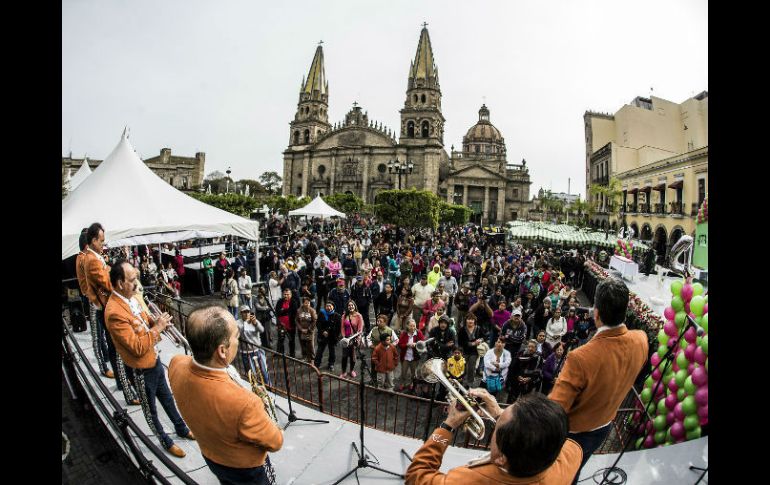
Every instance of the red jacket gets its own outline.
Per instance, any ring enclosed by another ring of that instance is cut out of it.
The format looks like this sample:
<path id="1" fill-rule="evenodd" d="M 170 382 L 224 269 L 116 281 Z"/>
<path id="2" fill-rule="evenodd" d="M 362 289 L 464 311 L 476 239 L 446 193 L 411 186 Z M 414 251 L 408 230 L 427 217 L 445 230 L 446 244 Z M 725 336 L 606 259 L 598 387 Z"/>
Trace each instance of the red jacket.
<path id="1" fill-rule="evenodd" d="M 375 366 L 376 373 L 384 373 L 393 371 L 398 364 L 397 357 L 398 359 L 398 351 L 394 345 L 390 345 L 387 350 L 382 342 L 377 345 L 372 355 L 372 362 Z"/>
<path id="2" fill-rule="evenodd" d="M 409 338 L 406 330 L 403 330 L 399 337 L 398 345 L 400 352 L 400 361 L 404 361 L 407 349 L 407 345 Z M 420 330 L 416 330 L 416 333 L 414 343 L 424 340 L 423 334 Z M 416 349 L 412 350 L 416 355 L 417 353 Z"/>

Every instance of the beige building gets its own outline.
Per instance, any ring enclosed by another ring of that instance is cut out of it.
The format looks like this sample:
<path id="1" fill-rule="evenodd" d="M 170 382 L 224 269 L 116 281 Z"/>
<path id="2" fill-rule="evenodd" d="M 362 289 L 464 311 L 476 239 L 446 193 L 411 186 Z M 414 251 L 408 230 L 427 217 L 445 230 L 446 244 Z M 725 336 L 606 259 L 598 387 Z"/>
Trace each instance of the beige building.
<path id="1" fill-rule="evenodd" d="M 474 219 L 485 223 L 501 222 L 526 216 L 529 205 L 529 175 L 525 164 L 507 164 L 504 138 L 491 123 L 487 106 L 480 107 L 478 122 L 469 129 L 463 140 L 463 150 L 446 152 L 444 142 L 444 117 L 441 110 L 442 95 L 428 31 L 423 26 L 414 60 L 410 66 L 404 106 L 400 111 L 400 126 L 393 130 L 370 118 L 356 102 L 341 123 L 330 124 L 328 118 L 329 89 L 325 74 L 323 50 L 318 45 L 307 77 L 302 81 L 296 115 L 290 123 L 289 145 L 284 152 L 283 194 L 299 196 L 348 192 L 359 196 L 367 203 L 373 203 L 379 191 L 401 188 L 429 189 L 448 202 L 467 205 L 475 211 Z M 391 162 L 408 164 L 412 171 L 399 175 L 389 170 Z"/>
<path id="2" fill-rule="evenodd" d="M 164 148 L 160 150 L 160 155 L 144 160 L 145 164 L 157 175 L 179 190 L 189 190 L 200 187 L 203 182 L 205 165 L 205 153 L 201 152 L 196 153 L 194 157 L 184 157 L 171 155 L 171 148 Z M 62 184 L 67 178 L 67 174 L 74 175 L 81 166 L 85 159 L 74 159 L 70 153 L 70 157 L 62 157 Z M 87 161 L 92 171 L 101 164 L 102 160 L 96 160 L 88 158 Z"/>
<path id="3" fill-rule="evenodd" d="M 694 234 L 697 211 L 708 190 L 708 92 L 705 91 L 679 104 L 655 97 L 646 98 L 638 97 L 613 115 L 589 112 L 584 114 L 586 137 L 586 190 L 593 184 L 607 185 L 610 177 L 619 178 L 623 192 L 620 210 L 610 215 L 605 200 L 589 195 L 590 201 L 598 207 L 597 213 L 590 222 L 596 227 L 608 227 L 613 230 L 623 227 L 633 228 L 637 237 L 644 241 L 651 241 L 661 261 L 671 246 L 684 234 Z"/>

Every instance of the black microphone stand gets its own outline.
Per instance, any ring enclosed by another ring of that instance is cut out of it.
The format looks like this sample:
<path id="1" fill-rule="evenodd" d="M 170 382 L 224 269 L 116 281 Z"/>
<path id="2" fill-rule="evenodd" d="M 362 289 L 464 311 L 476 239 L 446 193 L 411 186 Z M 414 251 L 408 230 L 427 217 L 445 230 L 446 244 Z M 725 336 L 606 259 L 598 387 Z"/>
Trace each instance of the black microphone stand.
<path id="1" fill-rule="evenodd" d="M 284 378 L 286 389 L 286 396 L 288 403 L 289 411 L 288 413 L 276 404 L 275 407 L 287 415 L 288 421 L 283 429 L 287 429 L 291 424 L 297 421 L 301 421 L 319 423 L 329 423 L 329 420 L 318 420 L 314 419 L 298 418 L 295 412 L 292 408 L 292 404 L 290 384 L 287 367 L 287 358 L 285 352 L 285 347 L 280 350 L 283 364 Z"/>
<path id="2" fill-rule="evenodd" d="M 351 443 L 358 459 L 356 466 L 331 485 L 337 485 L 353 473 L 359 485 L 360 483 L 357 471 L 363 468 L 373 468 L 380 471 L 397 477 L 403 480 L 405 475 L 386 470 L 378 466 L 380 462 L 375 458 L 373 462 L 366 452 L 372 453 L 365 447 L 364 440 L 364 427 L 366 419 L 366 407 L 364 402 L 365 394 L 364 374 L 367 370 L 364 354 L 361 348 L 358 346 L 357 351 L 360 361 L 359 400 L 360 434 L 360 451 L 355 442 Z"/>
<path id="3" fill-rule="evenodd" d="M 650 419 L 651 421 L 650 409 L 652 408 L 654 413 L 654 399 L 663 381 L 663 377 L 666 373 L 673 360 L 673 352 L 676 345 L 670 345 L 666 353 L 659 364 L 655 368 L 660 369 L 661 363 L 666 362 L 661 373 L 661 377 L 654 389 L 651 395 L 650 401 L 645 407 L 639 427 L 643 428 Z M 637 437 L 637 433 L 633 428 L 621 451 L 611 466 L 605 469 L 600 485 L 611 484 L 607 480 L 611 472 L 620 472 L 620 476 L 626 476 L 624 471 L 620 468 L 617 465 L 629 446 Z M 683 327 L 677 337 L 676 342 L 680 341 L 686 332 L 691 326 L 697 329 L 700 329 L 696 322 L 688 315 L 687 322 Z M 654 370 L 651 370 L 645 377 L 644 381 L 651 375 Z"/>

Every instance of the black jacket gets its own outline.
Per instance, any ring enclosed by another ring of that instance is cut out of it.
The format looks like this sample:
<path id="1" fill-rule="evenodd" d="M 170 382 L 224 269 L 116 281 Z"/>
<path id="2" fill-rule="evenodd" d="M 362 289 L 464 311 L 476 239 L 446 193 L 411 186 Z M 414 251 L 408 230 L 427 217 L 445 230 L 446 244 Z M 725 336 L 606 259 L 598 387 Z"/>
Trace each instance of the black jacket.
<path id="1" fill-rule="evenodd" d="M 428 338 L 434 338 L 434 340 L 428 343 L 429 354 L 431 358 L 439 357 L 446 360 L 451 354 L 454 349 L 457 345 L 457 339 L 454 330 L 449 326 L 443 333 L 438 325 L 429 332 Z M 449 345 L 450 341 L 454 345 Z"/>
<path id="2" fill-rule="evenodd" d="M 319 341 L 326 341 L 331 344 L 336 343 L 339 337 L 341 326 L 341 315 L 333 311 L 331 314 L 327 314 L 325 308 L 318 313 L 318 318 L 316 324 L 317 330 L 318 332 L 317 337 Z M 328 337 L 323 337 L 323 332 L 325 331 L 329 333 Z"/>
<path id="3" fill-rule="evenodd" d="M 385 291 L 384 291 L 377 296 L 376 303 L 379 313 L 386 313 L 391 315 L 396 313 L 397 307 L 397 297 L 395 292 L 391 292 L 390 298 Z"/>
<path id="4" fill-rule="evenodd" d="M 295 321 L 297 312 L 300 305 L 298 299 L 293 297 L 290 300 L 288 309 L 284 310 L 283 307 L 285 300 L 283 297 L 277 301 L 275 308 L 278 324 L 281 326 L 280 317 L 288 315 L 289 319 L 289 325 L 288 329 L 295 329 Z"/>
<path id="5" fill-rule="evenodd" d="M 474 332 L 470 335 L 468 334 L 467 327 L 464 327 L 458 331 L 458 344 L 462 350 L 464 355 L 471 355 L 477 353 L 477 347 L 469 344 L 471 342 L 481 338 L 483 342 L 487 340 L 487 336 L 478 325 L 474 328 Z"/>
<path id="6" fill-rule="evenodd" d="M 372 301 L 372 295 L 370 289 L 362 284 L 360 287 L 357 283 L 353 285 L 351 292 L 351 298 L 356 304 L 359 312 L 362 312 L 369 307 L 368 306 Z"/>

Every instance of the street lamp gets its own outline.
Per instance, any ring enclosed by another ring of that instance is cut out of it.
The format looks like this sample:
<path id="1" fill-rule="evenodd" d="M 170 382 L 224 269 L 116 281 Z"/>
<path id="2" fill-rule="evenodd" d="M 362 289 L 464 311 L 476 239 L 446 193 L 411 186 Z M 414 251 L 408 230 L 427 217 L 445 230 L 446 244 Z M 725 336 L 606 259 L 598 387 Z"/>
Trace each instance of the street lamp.
<path id="1" fill-rule="evenodd" d="M 229 183 L 231 171 L 231 167 L 227 167 L 229 168 L 226 170 L 227 177 L 226 184 L 226 193 L 230 192 L 229 191 Z"/>
<path id="2" fill-rule="evenodd" d="M 401 180 L 402 173 L 407 175 L 413 173 L 414 165 L 411 161 L 407 161 L 401 162 L 396 157 L 396 161 L 392 160 L 388 162 L 388 172 L 391 174 L 396 173 L 398 177 L 398 187 L 399 191 L 402 187 Z"/>

